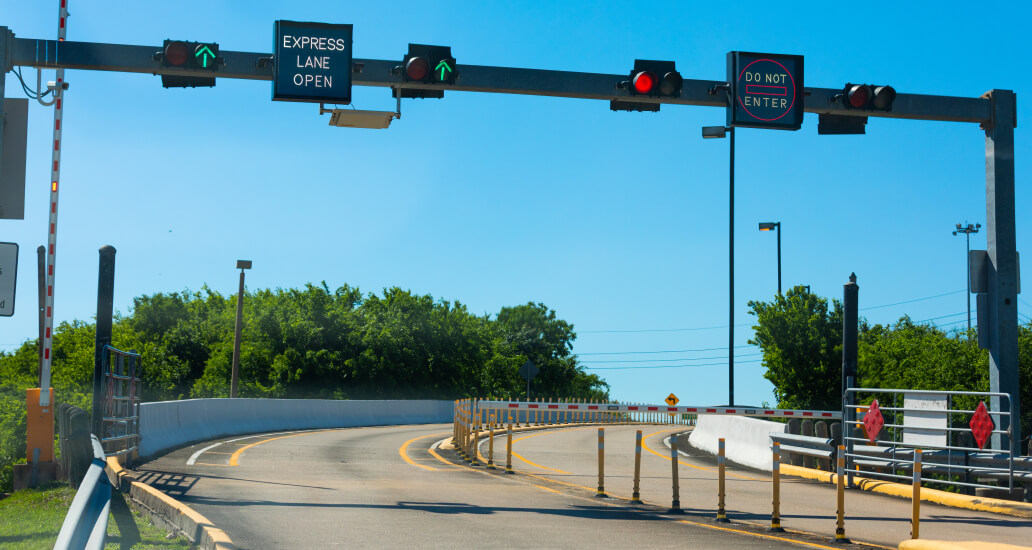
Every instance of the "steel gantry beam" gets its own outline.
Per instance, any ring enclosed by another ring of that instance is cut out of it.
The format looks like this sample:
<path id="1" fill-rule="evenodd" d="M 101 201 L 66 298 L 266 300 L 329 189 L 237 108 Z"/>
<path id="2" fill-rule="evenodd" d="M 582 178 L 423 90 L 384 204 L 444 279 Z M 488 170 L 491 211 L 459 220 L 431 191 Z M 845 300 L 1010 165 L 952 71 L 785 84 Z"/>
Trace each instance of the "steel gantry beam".
<path id="1" fill-rule="evenodd" d="M 847 109 L 843 103 L 842 89 L 805 87 L 803 95 L 804 112 L 834 115 L 977 123 L 985 130 L 987 235 L 990 276 L 987 313 L 989 337 L 991 391 L 1018 395 L 1017 302 L 1018 264 L 1016 254 L 1013 133 L 1016 125 L 1016 103 L 1013 91 L 995 89 L 978 98 L 898 93 L 889 111 Z M 162 47 L 16 38 L 7 27 L 0 27 L 0 52 L 5 72 L 16 66 L 56 69 L 72 69 L 272 81 L 274 57 L 271 53 L 220 51 L 221 64 L 215 72 L 165 67 L 160 60 Z M 352 59 L 352 85 L 407 89 L 438 90 L 546 96 L 600 100 L 632 100 L 625 74 L 588 73 L 457 64 L 455 84 L 404 82 L 399 60 Z M 633 96 L 633 102 L 727 108 L 726 94 L 717 92 L 716 88 L 728 84 L 723 80 L 685 79 L 678 97 Z M 1001 418 L 1001 429 L 1011 428 L 1013 436 L 1006 442 L 997 442 L 1017 452 L 1020 441 L 1019 416 Z"/>

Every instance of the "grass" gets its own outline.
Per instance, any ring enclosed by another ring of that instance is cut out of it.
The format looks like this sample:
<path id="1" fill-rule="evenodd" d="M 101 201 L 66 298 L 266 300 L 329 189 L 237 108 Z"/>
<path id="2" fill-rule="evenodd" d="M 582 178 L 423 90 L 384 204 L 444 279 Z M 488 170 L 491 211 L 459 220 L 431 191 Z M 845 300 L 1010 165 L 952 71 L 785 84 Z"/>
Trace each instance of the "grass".
<path id="1" fill-rule="evenodd" d="M 52 548 L 75 493 L 71 487 L 64 483 L 54 483 L 39 488 L 18 491 L 0 502 L 0 547 L 6 550 Z M 185 549 L 194 547 L 183 537 L 167 538 L 168 534 L 163 529 L 152 524 L 147 517 L 130 508 L 124 496 L 115 490 L 112 495 L 111 514 L 109 518 L 105 549 Z"/>

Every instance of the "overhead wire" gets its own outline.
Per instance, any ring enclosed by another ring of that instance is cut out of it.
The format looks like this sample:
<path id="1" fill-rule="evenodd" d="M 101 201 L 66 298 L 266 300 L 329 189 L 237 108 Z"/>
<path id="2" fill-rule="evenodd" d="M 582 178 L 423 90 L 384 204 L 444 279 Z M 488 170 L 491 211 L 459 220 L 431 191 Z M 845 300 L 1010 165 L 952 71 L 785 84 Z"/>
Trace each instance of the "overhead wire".
<path id="1" fill-rule="evenodd" d="M 722 365 L 727 365 L 726 361 L 717 363 L 692 364 L 676 365 L 649 365 L 641 366 L 603 367 L 597 367 L 585 366 L 585 370 L 633 370 L 652 369 L 675 368 L 685 368 L 700 367 Z M 754 359 L 756 360 L 736 361 L 736 365 L 740 364 L 755 363 L 761 362 L 763 359 Z"/>
<path id="2" fill-rule="evenodd" d="M 581 363 L 586 364 L 615 363 L 649 363 L 660 362 L 683 361 L 708 360 L 713 359 L 728 359 L 728 356 L 712 356 L 708 357 L 702 357 L 696 358 L 688 357 L 684 357 L 664 359 L 647 359 L 601 360 L 597 360 L 581 361 Z M 752 353 L 748 354 L 737 355 L 734 357 L 751 357 L 761 355 L 761 353 Z"/>

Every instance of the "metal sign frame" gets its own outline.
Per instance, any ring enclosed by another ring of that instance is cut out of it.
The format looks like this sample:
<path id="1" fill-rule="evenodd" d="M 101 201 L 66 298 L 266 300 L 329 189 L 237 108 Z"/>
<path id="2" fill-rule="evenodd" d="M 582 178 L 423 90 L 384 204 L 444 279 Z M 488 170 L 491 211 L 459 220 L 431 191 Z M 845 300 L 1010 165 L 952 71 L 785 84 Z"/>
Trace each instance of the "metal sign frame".
<path id="1" fill-rule="evenodd" d="M 845 107 L 841 88 L 804 87 L 802 98 L 804 112 L 835 115 L 977 123 L 985 133 L 986 183 L 986 235 L 988 244 L 990 293 L 986 297 L 989 324 L 990 390 L 1019 396 L 1018 368 L 1017 267 L 1015 218 L 1014 130 L 1016 126 L 1016 96 L 1012 90 L 993 89 L 978 98 L 898 93 L 889 111 L 859 111 Z M 729 85 L 726 81 L 684 79 L 680 94 L 674 97 L 631 96 L 628 89 L 620 85 L 626 81 L 626 74 L 605 74 L 457 64 L 454 84 L 404 82 L 399 60 L 351 59 L 352 84 L 406 90 L 458 91 L 528 95 L 727 108 L 726 95 L 716 91 Z M 266 80 L 273 80 L 273 56 L 268 53 L 219 51 L 225 63 L 216 72 L 164 67 L 155 55 L 161 46 L 131 45 L 16 38 L 9 28 L 0 26 L 0 87 L 4 84 L 5 75 L 14 65 L 53 69 L 98 70 L 150 74 Z M 1009 445 L 1016 452 L 1021 438 L 1011 438 Z M 1018 428 L 1020 414 L 1006 420 Z M 992 409 L 998 410 L 998 397 L 993 397 Z"/>

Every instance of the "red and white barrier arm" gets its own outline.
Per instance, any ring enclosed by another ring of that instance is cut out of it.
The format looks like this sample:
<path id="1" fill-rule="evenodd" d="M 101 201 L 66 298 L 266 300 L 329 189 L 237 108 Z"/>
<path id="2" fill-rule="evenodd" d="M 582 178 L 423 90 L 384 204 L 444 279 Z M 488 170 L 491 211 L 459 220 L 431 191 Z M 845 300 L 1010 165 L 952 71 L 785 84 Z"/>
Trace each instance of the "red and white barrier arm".
<path id="1" fill-rule="evenodd" d="M 586 404 L 535 402 L 498 401 L 483 400 L 479 402 L 480 409 L 505 410 L 546 410 L 569 411 L 643 412 L 656 412 L 678 414 L 709 414 L 766 417 L 789 417 L 831 419 L 841 419 L 842 415 L 841 411 L 829 411 L 727 407 L 685 406 L 612 404 Z"/>

